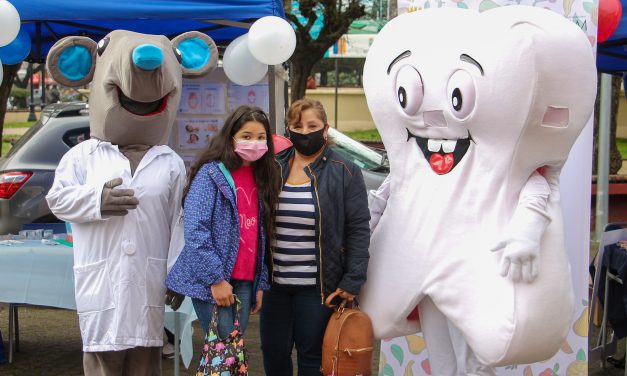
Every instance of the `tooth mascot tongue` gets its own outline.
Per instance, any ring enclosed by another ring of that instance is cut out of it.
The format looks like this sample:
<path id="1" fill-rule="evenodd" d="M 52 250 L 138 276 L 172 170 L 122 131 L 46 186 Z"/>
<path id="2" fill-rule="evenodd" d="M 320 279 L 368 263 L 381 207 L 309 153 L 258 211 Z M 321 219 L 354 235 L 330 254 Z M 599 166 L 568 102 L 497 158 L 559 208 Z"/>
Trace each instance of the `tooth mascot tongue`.
<path id="1" fill-rule="evenodd" d="M 47 196 L 48 205 L 57 217 L 73 224 L 75 294 L 83 345 L 85 374 L 159 374 L 164 321 L 165 281 L 167 265 L 172 265 L 182 245 L 180 207 L 185 178 L 185 167 L 180 157 L 166 145 L 179 105 L 183 76 L 198 77 L 207 74 L 217 64 L 217 50 L 214 42 L 207 36 L 198 32 L 184 33 L 171 40 L 163 36 L 141 34 L 119 30 L 110 33 L 97 43 L 86 37 L 67 37 L 57 42 L 49 52 L 47 63 L 52 77 L 60 84 L 71 87 L 81 87 L 91 82 L 89 113 L 91 138 L 75 146 L 64 155 L 57 168 L 54 183 Z"/>
<path id="2" fill-rule="evenodd" d="M 454 8 L 429 9 L 396 17 L 383 28 L 369 50 L 364 69 L 364 87 L 368 104 L 389 156 L 391 172 L 385 183 L 370 199 L 373 228 L 367 282 L 360 297 L 363 310 L 371 317 L 376 337 L 389 338 L 423 331 L 433 375 L 494 374 L 493 366 L 535 362 L 548 359 L 558 351 L 567 334 L 573 313 L 573 289 L 565 245 L 559 194 L 559 175 L 571 148 L 591 114 L 596 94 L 596 67 L 590 43 L 584 33 L 573 23 L 552 11 L 524 6 L 505 6 L 480 13 Z"/>

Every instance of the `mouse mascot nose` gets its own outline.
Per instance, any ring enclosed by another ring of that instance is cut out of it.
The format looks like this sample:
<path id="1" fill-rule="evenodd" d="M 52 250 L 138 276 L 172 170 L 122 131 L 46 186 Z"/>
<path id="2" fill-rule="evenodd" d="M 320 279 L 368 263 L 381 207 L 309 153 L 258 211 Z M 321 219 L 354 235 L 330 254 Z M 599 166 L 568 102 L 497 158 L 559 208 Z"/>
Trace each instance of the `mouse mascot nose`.
<path id="1" fill-rule="evenodd" d="M 138 46 L 133 50 L 132 57 L 134 64 L 139 68 L 143 70 L 150 71 L 156 69 L 160 67 L 163 61 L 163 55 L 162 50 L 158 47 L 154 45 L 150 44 L 143 44 Z"/>

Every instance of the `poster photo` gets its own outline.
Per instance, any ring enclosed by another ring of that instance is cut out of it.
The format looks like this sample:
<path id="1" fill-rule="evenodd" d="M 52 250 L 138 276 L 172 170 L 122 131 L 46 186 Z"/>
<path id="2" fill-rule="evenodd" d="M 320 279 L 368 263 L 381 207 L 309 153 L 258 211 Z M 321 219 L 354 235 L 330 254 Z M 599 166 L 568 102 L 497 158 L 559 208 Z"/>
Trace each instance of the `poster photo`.
<path id="1" fill-rule="evenodd" d="M 179 108 L 179 113 L 199 114 L 203 114 L 202 101 L 202 93 L 200 84 L 184 84 L 182 89 L 181 100 Z"/>
<path id="2" fill-rule="evenodd" d="M 230 111 L 232 111 L 241 105 L 256 106 L 260 108 L 267 113 L 269 112 L 269 88 L 267 83 L 266 83 L 247 86 L 242 86 L 234 84 L 229 84 Z"/>
<path id="3" fill-rule="evenodd" d="M 179 148 L 184 149 L 200 149 L 204 148 L 215 134 L 219 132 L 225 120 L 221 118 L 179 118 L 177 124 L 179 140 Z"/>
<path id="4" fill-rule="evenodd" d="M 203 97 L 202 108 L 203 114 L 216 115 L 220 115 L 224 114 L 226 109 L 225 102 L 225 85 L 220 83 L 215 84 L 202 84 L 202 99 Z"/>

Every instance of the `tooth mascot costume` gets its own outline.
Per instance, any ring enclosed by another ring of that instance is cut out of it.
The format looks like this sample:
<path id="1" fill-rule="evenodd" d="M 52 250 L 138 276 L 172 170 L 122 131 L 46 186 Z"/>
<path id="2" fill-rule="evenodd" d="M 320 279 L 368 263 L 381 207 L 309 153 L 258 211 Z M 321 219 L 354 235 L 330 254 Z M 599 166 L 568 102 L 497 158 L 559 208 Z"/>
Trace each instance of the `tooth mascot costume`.
<path id="1" fill-rule="evenodd" d="M 362 309 L 371 317 L 377 338 L 389 338 L 423 331 L 433 375 L 491 375 L 494 366 L 536 362 L 550 358 L 558 351 L 567 334 L 573 313 L 573 289 L 565 245 L 559 197 L 559 175 L 571 148 L 591 114 L 596 94 L 596 68 L 591 46 L 584 33 L 573 23 L 552 11 L 524 6 L 505 6 L 480 13 L 454 8 L 429 9 L 396 17 L 383 28 L 369 50 L 364 69 L 364 86 L 368 104 L 389 156 L 391 171 L 387 181 L 370 199 L 373 227 L 367 282 L 360 297 Z M 417 307 L 420 321 L 410 318 Z"/>
<path id="2" fill-rule="evenodd" d="M 75 146 L 64 155 L 57 169 L 53 185 L 47 196 L 48 205 L 57 217 L 72 223 L 74 242 L 74 268 L 76 301 L 84 352 L 83 361 L 86 375 L 157 375 L 161 373 L 160 364 L 164 321 L 165 279 L 168 266 L 173 264 L 182 244 L 180 208 L 185 179 L 185 169 L 182 159 L 166 145 L 176 116 L 181 94 L 183 76 L 196 77 L 206 74 L 217 65 L 217 50 L 214 42 L 207 36 L 198 32 L 183 33 L 171 41 L 164 36 L 140 34 L 128 31 L 117 30 L 110 33 L 97 43 L 86 37 L 67 37 L 57 42 L 49 52 L 47 63 L 52 77 L 60 84 L 71 87 L 81 87 L 91 82 L 89 113 L 91 138 Z"/>

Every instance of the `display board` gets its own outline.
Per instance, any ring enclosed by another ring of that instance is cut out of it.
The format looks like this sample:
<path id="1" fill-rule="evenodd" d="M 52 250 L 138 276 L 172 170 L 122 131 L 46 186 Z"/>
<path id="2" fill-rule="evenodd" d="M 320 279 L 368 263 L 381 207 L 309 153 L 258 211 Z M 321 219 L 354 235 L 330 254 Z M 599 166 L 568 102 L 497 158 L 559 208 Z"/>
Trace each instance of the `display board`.
<path id="1" fill-rule="evenodd" d="M 180 104 L 177 117 L 170 138 L 169 146 L 181 156 L 187 168 L 193 163 L 199 152 L 207 146 L 212 138 L 218 133 L 223 126 L 225 120 L 234 109 L 241 105 L 247 105 L 261 107 L 267 114 L 270 109 L 270 93 L 267 76 L 259 83 L 249 86 L 240 86 L 230 82 L 221 67 L 215 69 L 211 74 L 202 79 L 184 79 Z"/>

